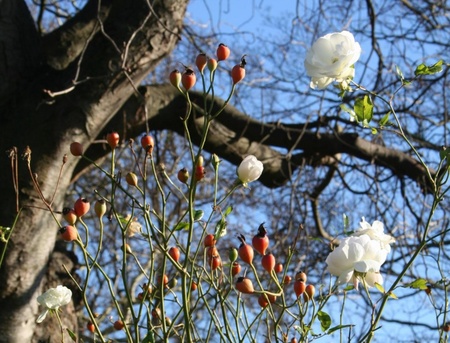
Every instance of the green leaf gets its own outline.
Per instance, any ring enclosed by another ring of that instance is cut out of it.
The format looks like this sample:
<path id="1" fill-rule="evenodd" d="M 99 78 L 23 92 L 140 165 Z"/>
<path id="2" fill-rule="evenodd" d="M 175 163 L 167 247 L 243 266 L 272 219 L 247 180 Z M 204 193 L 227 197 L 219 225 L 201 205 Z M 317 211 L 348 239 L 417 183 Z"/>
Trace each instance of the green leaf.
<path id="1" fill-rule="evenodd" d="M 321 324 L 321 327 L 322 331 L 326 331 L 331 325 L 331 318 L 327 313 L 323 311 L 319 311 L 318 314 L 318 318 Z"/>
<path id="2" fill-rule="evenodd" d="M 179 231 L 184 229 L 188 229 L 189 227 L 189 223 L 187 222 L 181 222 L 177 224 L 174 229 L 175 231 Z"/>
<path id="3" fill-rule="evenodd" d="M 75 333 L 68 328 L 66 328 L 66 330 L 68 333 L 71 339 L 75 342 L 77 341 L 77 338 Z"/>
<path id="4" fill-rule="evenodd" d="M 398 66 L 398 65 L 395 66 L 396 72 L 403 84 L 404 76 L 402 72 Z"/>
<path id="5" fill-rule="evenodd" d="M 122 225 L 126 226 L 129 223 L 130 219 L 131 218 L 127 218 L 120 214 L 118 214 L 118 218 L 119 220 L 122 224 Z"/>
<path id="6" fill-rule="evenodd" d="M 232 212 L 233 208 L 232 206 L 228 206 L 223 213 L 224 218 L 225 217 L 227 216 Z"/>
<path id="7" fill-rule="evenodd" d="M 216 224 L 215 235 L 216 240 L 226 235 L 227 231 L 227 224 L 226 220 L 222 219 Z"/>
<path id="8" fill-rule="evenodd" d="M 355 101 L 354 110 L 355 113 L 357 118 L 357 121 L 363 123 L 363 126 L 367 127 L 371 120 L 373 116 L 373 103 L 371 97 L 368 95 L 364 95 L 364 97 L 357 98 Z"/>
<path id="9" fill-rule="evenodd" d="M 372 127 L 371 130 L 372 134 L 374 135 L 378 133 L 378 130 L 377 129 Z"/>
<path id="10" fill-rule="evenodd" d="M 385 292 L 384 288 L 381 284 L 377 283 L 375 283 L 375 286 L 377 289 L 378 290 L 382 293 L 384 294 Z"/>
<path id="11" fill-rule="evenodd" d="M 381 126 L 385 126 L 388 122 L 391 112 L 390 110 L 389 112 L 387 112 L 379 122 L 380 127 Z"/>
<path id="12" fill-rule="evenodd" d="M 228 206 L 221 214 L 222 214 L 222 218 L 217 222 L 215 230 L 215 238 L 217 239 L 222 237 L 226 235 L 227 231 L 227 224 L 226 217 L 232 212 L 233 208 L 232 206 Z"/>
<path id="13" fill-rule="evenodd" d="M 389 292 L 389 296 L 394 299 L 397 300 L 398 300 L 398 298 L 393 292 Z"/>
<path id="14" fill-rule="evenodd" d="M 349 219 L 348 217 L 344 212 L 343 217 L 343 222 L 344 228 L 344 232 L 348 230 L 347 229 L 349 228 Z"/>
<path id="15" fill-rule="evenodd" d="M 350 285 L 347 285 L 344 289 L 344 291 L 350 291 L 354 289 L 355 287 L 354 286 L 349 284 Z"/>
<path id="16" fill-rule="evenodd" d="M 443 60 L 440 60 L 434 64 L 430 66 L 428 66 L 422 63 L 416 68 L 415 72 L 414 72 L 416 76 L 423 75 L 432 75 L 442 71 Z"/>
<path id="17" fill-rule="evenodd" d="M 423 290 L 427 289 L 427 285 L 428 281 L 426 279 L 420 278 L 410 283 L 409 286 L 410 288 Z"/>
<path id="18" fill-rule="evenodd" d="M 442 161 L 447 158 L 448 158 L 450 153 L 450 148 L 448 151 L 447 148 L 444 146 L 443 146 L 440 151 L 440 153 L 439 151 L 441 161 Z"/>
<path id="19" fill-rule="evenodd" d="M 196 210 L 194 213 L 194 220 L 197 221 L 201 220 L 204 214 L 204 211 L 200 210 Z"/>
<path id="20" fill-rule="evenodd" d="M 150 331 L 144 338 L 142 341 L 142 343 L 150 343 L 154 341 L 154 338 L 152 333 Z"/>

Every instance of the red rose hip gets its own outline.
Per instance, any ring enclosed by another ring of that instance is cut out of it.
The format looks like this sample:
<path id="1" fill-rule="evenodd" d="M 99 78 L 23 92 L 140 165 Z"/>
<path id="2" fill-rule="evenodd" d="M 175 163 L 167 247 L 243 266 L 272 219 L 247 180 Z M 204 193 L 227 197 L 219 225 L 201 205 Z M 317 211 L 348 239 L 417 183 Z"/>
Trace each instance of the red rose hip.
<path id="1" fill-rule="evenodd" d="M 90 205 L 89 201 L 85 198 L 80 198 L 75 202 L 74 207 L 75 214 L 79 217 L 81 217 L 87 213 L 88 213 L 89 209 L 90 209 Z"/>

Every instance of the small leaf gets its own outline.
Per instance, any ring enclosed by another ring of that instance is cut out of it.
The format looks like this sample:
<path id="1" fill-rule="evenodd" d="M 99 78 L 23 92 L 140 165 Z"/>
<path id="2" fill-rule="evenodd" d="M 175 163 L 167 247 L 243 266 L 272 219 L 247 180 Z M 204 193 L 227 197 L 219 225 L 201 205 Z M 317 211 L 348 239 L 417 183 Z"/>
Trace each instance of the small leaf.
<path id="1" fill-rule="evenodd" d="M 444 146 L 443 145 L 439 153 L 441 161 L 442 161 L 447 158 L 448 158 L 449 154 L 450 154 L 450 150 L 446 150 L 448 149 Z"/>
<path id="2" fill-rule="evenodd" d="M 130 219 L 130 218 L 125 217 L 122 215 L 118 214 L 119 221 L 123 224 L 122 225 L 126 226 L 128 223 Z"/>
<path id="3" fill-rule="evenodd" d="M 414 72 L 416 76 L 423 75 L 432 75 L 442 71 L 443 60 L 440 60 L 434 64 L 430 66 L 428 66 L 422 63 L 416 68 L 415 72 Z"/>
<path id="4" fill-rule="evenodd" d="M 409 286 L 410 288 L 423 290 L 427 289 L 427 285 L 428 281 L 426 279 L 420 278 L 410 283 Z"/>
<path id="5" fill-rule="evenodd" d="M 204 214 L 204 211 L 200 210 L 196 210 L 194 213 L 194 220 L 197 221 L 201 220 Z"/>
<path id="6" fill-rule="evenodd" d="M 372 134 L 374 135 L 378 133 L 378 130 L 377 129 L 372 127 L 371 130 Z"/>
<path id="7" fill-rule="evenodd" d="M 303 335 L 305 333 L 302 327 L 297 325 L 295 327 L 294 325 L 294 330 Z"/>
<path id="8" fill-rule="evenodd" d="M 393 292 L 389 292 L 389 296 L 394 299 L 397 300 L 398 300 L 398 298 Z"/>
<path id="9" fill-rule="evenodd" d="M 232 206 L 228 206 L 223 213 L 224 218 L 225 217 L 227 216 L 232 212 L 233 208 Z"/>
<path id="10" fill-rule="evenodd" d="M 354 109 L 358 122 L 362 122 L 364 126 L 368 126 L 372 118 L 373 114 L 373 103 L 371 97 L 368 95 L 364 95 L 364 97 L 357 98 L 355 101 Z"/>
<path id="11" fill-rule="evenodd" d="M 350 291 L 354 289 L 355 287 L 352 285 L 347 285 L 344 289 L 344 291 Z"/>
<path id="12" fill-rule="evenodd" d="M 376 286 L 377 290 L 384 294 L 385 292 L 384 288 L 381 284 L 377 283 L 375 283 L 375 288 Z"/>
<path id="13" fill-rule="evenodd" d="M 226 220 L 222 219 L 216 224 L 215 234 L 214 235 L 216 239 L 220 238 L 226 235 L 227 232 L 226 227 L 227 229 L 227 224 Z"/>
<path id="14" fill-rule="evenodd" d="M 331 325 L 331 318 L 327 313 L 323 311 L 319 311 L 318 314 L 318 318 L 321 324 L 321 327 L 322 331 L 326 331 Z"/>
<path id="15" fill-rule="evenodd" d="M 398 65 L 395 66 L 396 72 L 403 84 L 404 76 L 402 72 L 398 66 Z"/>
<path id="16" fill-rule="evenodd" d="M 77 341 L 77 338 L 75 333 L 68 328 L 66 328 L 67 331 L 71 339 L 75 342 Z"/>
<path id="17" fill-rule="evenodd" d="M 189 223 L 187 222 L 181 222 L 177 224 L 174 229 L 175 231 L 179 231 L 183 229 L 188 229 L 189 227 Z"/>
<path id="18" fill-rule="evenodd" d="M 227 233 L 227 229 L 226 222 L 224 226 L 222 229 L 219 233 L 219 238 L 224 237 Z"/>
<path id="19" fill-rule="evenodd" d="M 385 126 L 388 123 L 389 117 L 391 113 L 391 111 L 387 112 L 379 122 L 380 127 L 381 126 Z"/>
<path id="20" fill-rule="evenodd" d="M 347 230 L 349 226 L 349 218 L 344 212 L 343 217 L 343 222 L 344 228 L 344 232 L 347 231 Z"/>
<path id="21" fill-rule="evenodd" d="M 142 341 L 142 343 L 149 343 L 154 341 L 154 338 L 152 333 L 150 331 Z"/>

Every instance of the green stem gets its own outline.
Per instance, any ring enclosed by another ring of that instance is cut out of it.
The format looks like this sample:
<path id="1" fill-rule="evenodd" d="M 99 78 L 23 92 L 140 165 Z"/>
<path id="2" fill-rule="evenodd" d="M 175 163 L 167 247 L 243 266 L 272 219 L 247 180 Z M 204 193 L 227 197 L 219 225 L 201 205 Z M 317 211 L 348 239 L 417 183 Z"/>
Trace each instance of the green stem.
<path id="1" fill-rule="evenodd" d="M 59 315 L 58 310 L 60 309 L 57 309 L 53 311 L 55 314 L 59 323 L 61 334 L 61 342 L 64 343 L 64 331 L 63 324 Z"/>

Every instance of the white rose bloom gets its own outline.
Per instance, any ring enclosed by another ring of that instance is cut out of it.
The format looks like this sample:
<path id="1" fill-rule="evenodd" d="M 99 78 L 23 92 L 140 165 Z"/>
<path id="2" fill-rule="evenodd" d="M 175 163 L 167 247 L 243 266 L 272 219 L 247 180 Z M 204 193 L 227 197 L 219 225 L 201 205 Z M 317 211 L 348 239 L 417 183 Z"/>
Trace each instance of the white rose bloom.
<path id="1" fill-rule="evenodd" d="M 304 63 L 307 73 L 311 78 L 310 87 L 314 89 L 318 88 L 323 89 L 334 81 L 341 83 L 344 89 L 348 87 L 347 81 L 354 78 L 354 65 L 360 57 L 361 49 L 359 43 L 355 42 L 354 36 L 349 31 L 342 31 L 328 34 L 318 39 L 307 53 Z"/>
<path id="2" fill-rule="evenodd" d="M 327 269 L 330 273 L 338 277 L 338 284 L 342 284 L 352 282 L 357 290 L 359 282 L 363 278 L 365 283 L 370 287 L 375 286 L 375 283 L 382 284 L 383 279 L 380 273 L 380 267 L 385 262 L 388 252 L 381 248 L 381 244 L 378 240 L 373 240 L 367 235 L 356 236 L 351 236 L 343 239 L 339 245 L 327 257 L 326 262 L 328 266 Z"/>
<path id="3" fill-rule="evenodd" d="M 382 222 L 378 221 L 374 221 L 372 225 L 367 222 L 363 216 L 360 225 L 361 226 L 358 230 L 354 232 L 353 236 L 367 235 L 373 240 L 379 241 L 381 245 L 382 249 L 384 249 L 388 252 L 392 251 L 391 250 L 390 244 L 395 242 L 395 239 L 389 235 L 384 233 L 384 226 Z"/>
<path id="4" fill-rule="evenodd" d="M 49 310 L 56 311 L 60 307 L 69 303 L 71 299 L 72 294 L 71 290 L 64 286 L 60 285 L 55 288 L 51 288 L 41 295 L 37 297 L 37 300 L 40 305 L 45 306 L 45 310 L 41 313 L 36 321 L 37 323 L 41 323 L 45 319 L 47 314 Z"/>
<path id="5" fill-rule="evenodd" d="M 263 166 L 262 162 L 258 160 L 255 156 L 251 155 L 245 157 L 237 169 L 237 173 L 239 180 L 244 184 L 242 185 L 247 186 L 247 184 L 256 180 L 261 176 L 263 170 Z"/>

